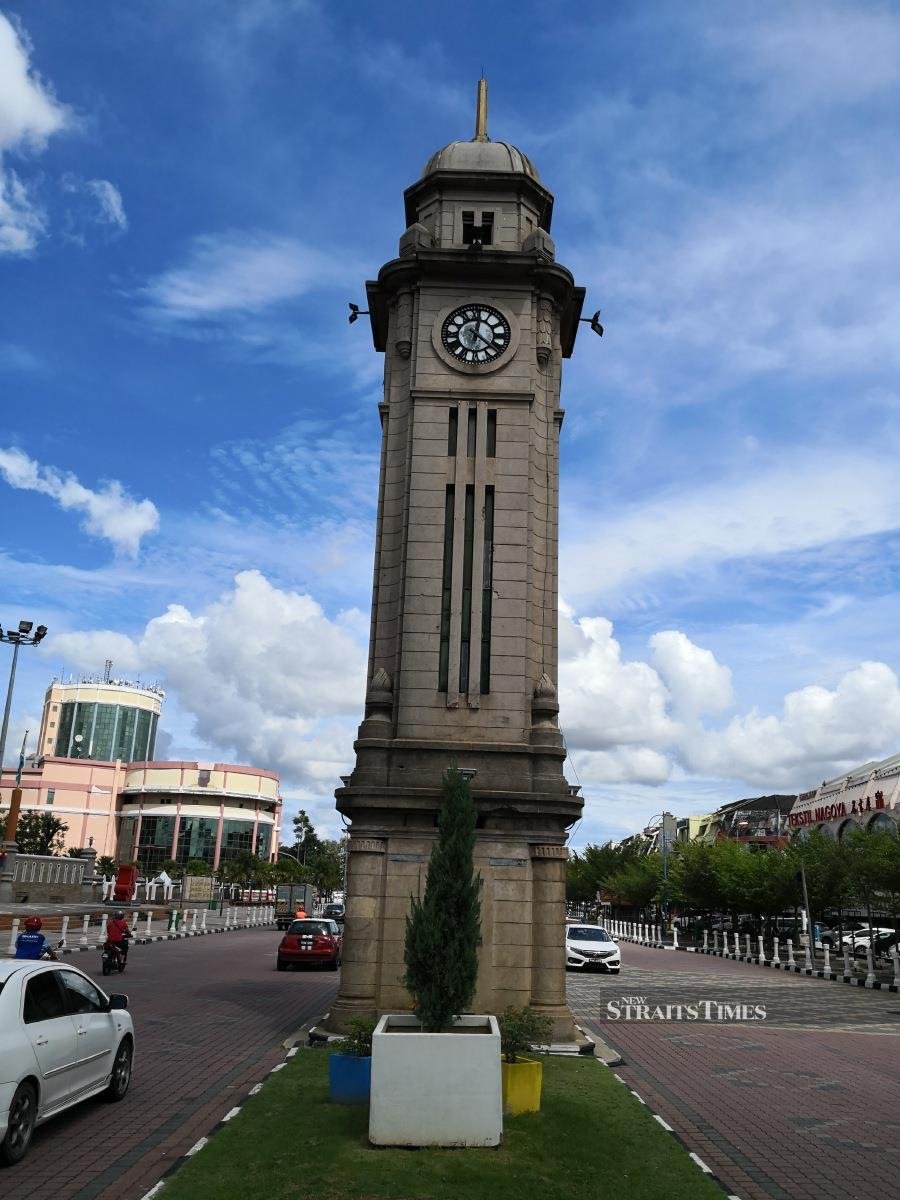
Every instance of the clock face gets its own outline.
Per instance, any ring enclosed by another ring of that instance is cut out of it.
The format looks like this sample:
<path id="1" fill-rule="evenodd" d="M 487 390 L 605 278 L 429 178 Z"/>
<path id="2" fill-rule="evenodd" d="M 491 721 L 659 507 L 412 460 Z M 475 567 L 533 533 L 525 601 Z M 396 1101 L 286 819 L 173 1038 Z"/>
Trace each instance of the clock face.
<path id="1" fill-rule="evenodd" d="M 474 304 L 460 307 L 451 312 L 444 321 L 441 332 L 442 344 L 449 354 L 462 363 L 475 366 L 495 362 L 510 346 L 511 333 L 509 323 L 502 313 L 488 305 Z"/>

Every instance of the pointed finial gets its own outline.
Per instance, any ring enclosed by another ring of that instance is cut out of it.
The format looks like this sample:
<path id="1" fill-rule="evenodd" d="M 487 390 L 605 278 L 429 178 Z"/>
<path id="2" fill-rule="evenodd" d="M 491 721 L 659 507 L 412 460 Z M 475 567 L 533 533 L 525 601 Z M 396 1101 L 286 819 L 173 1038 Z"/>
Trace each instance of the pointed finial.
<path id="1" fill-rule="evenodd" d="M 475 136 L 473 140 L 477 142 L 485 142 L 489 141 L 487 133 L 487 110 L 488 106 L 487 93 L 487 81 L 482 74 L 477 85 L 476 113 Z"/>

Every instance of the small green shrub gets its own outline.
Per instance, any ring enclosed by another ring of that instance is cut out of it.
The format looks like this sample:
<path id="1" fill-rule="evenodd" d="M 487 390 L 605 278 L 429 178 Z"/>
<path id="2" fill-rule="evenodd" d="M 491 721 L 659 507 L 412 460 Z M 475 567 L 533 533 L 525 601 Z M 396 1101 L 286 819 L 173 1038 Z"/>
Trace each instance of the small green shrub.
<path id="1" fill-rule="evenodd" d="M 550 1018 L 528 1007 L 518 1008 L 509 1005 L 497 1017 L 501 1038 L 501 1051 L 506 1062 L 513 1063 L 517 1061 L 520 1055 L 532 1046 L 549 1043 L 553 1023 Z"/>
<path id="2" fill-rule="evenodd" d="M 338 1045 L 338 1052 L 358 1057 L 370 1057 L 372 1053 L 372 1036 L 377 1023 L 374 1019 L 356 1017 L 349 1022 L 349 1032 Z"/>

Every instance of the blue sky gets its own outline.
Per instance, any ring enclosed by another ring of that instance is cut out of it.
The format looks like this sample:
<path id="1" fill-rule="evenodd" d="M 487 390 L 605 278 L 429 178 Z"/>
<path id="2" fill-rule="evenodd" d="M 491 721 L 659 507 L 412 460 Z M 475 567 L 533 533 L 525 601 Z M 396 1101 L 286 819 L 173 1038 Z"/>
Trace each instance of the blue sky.
<path id="1" fill-rule="evenodd" d="M 289 811 L 300 802 L 334 830 L 332 787 L 349 766 L 364 684 L 382 369 L 363 322 L 349 328 L 345 308 L 395 250 L 403 224 L 402 192 L 437 147 L 471 133 L 474 83 L 483 65 L 490 82 L 490 132 L 523 148 L 556 196 L 553 238 L 607 327 L 603 342 L 583 333 L 565 373 L 561 525 L 561 695 L 565 733 L 588 803 L 574 843 L 624 834 L 664 807 L 686 813 L 766 790 L 797 790 L 899 746 L 898 425 L 900 11 L 883 3 L 573 5 L 549 3 L 431 5 L 338 5 L 308 0 L 0 3 L 0 511 L 1 623 L 28 616 L 51 627 L 44 647 L 22 654 L 10 746 L 35 727 L 49 674 L 103 669 L 160 680 L 168 691 L 161 749 L 166 755 L 251 761 L 281 771 Z"/>

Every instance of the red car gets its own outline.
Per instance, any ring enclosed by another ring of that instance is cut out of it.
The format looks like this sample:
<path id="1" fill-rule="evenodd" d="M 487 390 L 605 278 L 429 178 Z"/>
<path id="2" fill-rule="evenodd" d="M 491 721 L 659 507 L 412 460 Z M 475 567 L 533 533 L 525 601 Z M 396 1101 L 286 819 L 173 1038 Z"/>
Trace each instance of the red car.
<path id="1" fill-rule="evenodd" d="M 326 965 L 335 972 L 341 964 L 342 941 L 337 923 L 333 920 L 308 918 L 293 921 L 282 938 L 277 951 L 277 969 L 284 972 L 290 965 L 309 964 Z"/>

